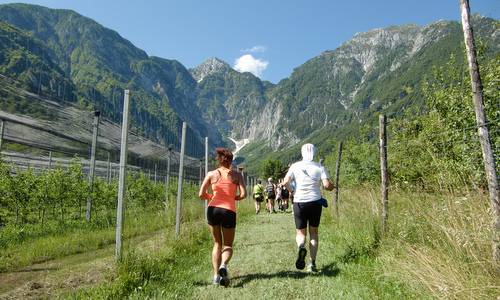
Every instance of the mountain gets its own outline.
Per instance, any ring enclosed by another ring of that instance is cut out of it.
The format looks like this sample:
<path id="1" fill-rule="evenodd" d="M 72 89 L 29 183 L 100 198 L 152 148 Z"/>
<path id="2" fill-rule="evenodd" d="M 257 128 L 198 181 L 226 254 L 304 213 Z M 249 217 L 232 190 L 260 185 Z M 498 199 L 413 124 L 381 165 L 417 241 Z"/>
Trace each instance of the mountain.
<path id="1" fill-rule="evenodd" d="M 54 67 L 54 74 L 42 74 L 41 90 L 52 95 L 62 83 L 57 79 L 63 75 L 65 81 L 69 81 L 74 85 L 76 90 L 71 100 L 83 106 L 89 106 L 103 111 L 104 115 L 114 121 L 120 121 L 122 108 L 121 99 L 123 89 L 131 89 L 133 100 L 131 104 L 132 123 L 140 132 L 157 141 L 165 143 L 172 143 L 175 147 L 179 147 L 180 126 L 182 121 L 188 122 L 190 135 L 195 137 L 187 148 L 190 154 L 201 154 L 203 145 L 201 138 L 208 135 L 213 144 L 221 143 L 221 138 L 217 131 L 209 130 L 209 126 L 202 119 L 196 105 L 196 82 L 185 67 L 177 61 L 151 57 L 114 31 L 106 28 L 94 21 L 69 10 L 51 9 L 39 6 L 23 4 L 0 5 L 0 19 L 19 29 L 19 35 L 28 35 L 37 41 L 28 52 L 39 50 L 36 54 L 45 58 L 46 64 Z M 16 73 L 6 70 L 5 75 L 12 76 L 29 84 L 34 81 L 23 77 L 18 74 L 36 72 L 37 66 L 29 64 L 21 67 Z M 4 53 L 12 56 L 11 50 Z M 44 46 L 34 48 L 38 43 Z M 21 46 L 18 51 L 23 51 Z"/>
<path id="2" fill-rule="evenodd" d="M 453 21 L 439 21 L 425 26 L 407 25 L 379 28 L 357 34 L 336 49 L 326 51 L 295 68 L 290 77 L 274 84 L 262 80 L 250 73 L 239 73 L 219 58 L 211 58 L 189 71 L 178 61 L 149 56 L 117 33 L 75 12 L 22 4 L 0 5 L 0 39 L 0 72 L 13 77 L 30 87 L 33 92 L 41 91 L 63 101 L 68 101 L 90 108 L 98 108 L 113 120 L 120 121 L 121 93 L 126 87 L 133 91 L 132 117 L 134 126 L 147 136 L 161 142 L 178 144 L 182 119 L 189 123 L 189 135 L 195 137 L 188 148 L 191 154 L 201 154 L 201 137 L 208 135 L 212 145 L 231 145 L 230 139 L 250 142 L 238 154 L 248 162 L 268 156 L 271 152 L 288 153 L 299 141 L 308 140 L 322 145 L 333 139 L 356 135 L 359 127 L 375 123 L 377 115 L 382 112 L 390 116 L 425 112 L 425 102 L 420 87 L 432 74 L 434 68 L 448 62 L 453 55 L 460 64 L 464 58 L 462 33 L 460 23 Z M 495 55 L 500 51 L 500 29 L 498 20 L 475 15 L 472 24 L 485 58 Z"/>
<path id="3" fill-rule="evenodd" d="M 420 111 L 424 105 L 420 89 L 421 83 L 432 74 L 433 67 L 447 63 L 453 54 L 460 63 L 464 57 L 463 46 L 463 35 L 460 23 L 452 21 L 439 21 L 425 26 L 407 25 L 376 29 L 363 33 L 359 33 L 335 50 L 326 51 L 295 69 L 290 77 L 282 81 L 268 92 L 266 105 L 247 131 L 251 133 L 248 137 L 252 140 L 267 140 L 266 144 L 275 150 L 289 147 L 300 141 L 318 134 L 318 130 L 329 133 L 330 138 L 341 135 L 347 128 L 372 120 L 378 113 L 383 112 L 391 116 L 401 114 L 408 110 Z M 488 46 L 488 52 L 490 56 L 500 51 L 500 31 L 497 20 L 474 15 L 473 24 L 478 39 Z"/>
<path id="4" fill-rule="evenodd" d="M 266 91 L 272 88 L 272 84 L 263 82 L 259 78 L 248 72 L 241 73 L 234 70 L 226 63 L 216 58 L 211 58 L 199 66 L 191 70 L 192 76 L 198 80 L 198 93 L 197 104 L 202 113 L 202 117 L 221 133 L 224 136 L 236 139 L 242 139 L 249 136 L 248 129 L 252 127 L 252 123 L 261 112 L 262 108 L 266 103 Z"/>
<path id="5" fill-rule="evenodd" d="M 217 73 L 221 73 L 230 72 L 232 69 L 229 64 L 218 58 L 213 57 L 208 59 L 200 65 L 190 70 L 190 72 L 193 77 L 197 82 L 201 82 L 204 78 L 210 75 Z"/>

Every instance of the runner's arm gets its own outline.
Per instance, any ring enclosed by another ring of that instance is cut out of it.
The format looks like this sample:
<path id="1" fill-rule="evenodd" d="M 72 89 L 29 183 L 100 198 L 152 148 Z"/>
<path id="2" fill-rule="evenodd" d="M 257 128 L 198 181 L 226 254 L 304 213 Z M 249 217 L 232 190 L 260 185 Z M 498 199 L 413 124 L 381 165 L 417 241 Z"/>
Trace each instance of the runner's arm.
<path id="1" fill-rule="evenodd" d="M 246 198 L 246 187 L 244 179 L 240 172 L 239 174 L 238 172 L 239 180 L 239 186 L 240 194 L 236 196 L 235 200 L 242 200 Z"/>
<path id="2" fill-rule="evenodd" d="M 282 183 L 282 185 L 283 185 L 288 189 L 291 194 L 293 191 L 292 186 L 291 188 L 290 183 L 292 182 L 292 178 L 293 174 L 294 173 L 288 172 L 285 177 Z"/>
<path id="3" fill-rule="evenodd" d="M 329 191 L 332 191 L 335 187 L 334 185 L 329 178 L 324 178 L 326 179 L 322 179 L 322 183 L 324 188 Z"/>
<path id="4" fill-rule="evenodd" d="M 199 191 L 199 198 L 203 200 L 211 200 L 212 196 L 213 196 L 212 194 L 208 194 L 207 191 L 210 185 L 211 181 L 211 172 L 209 172 L 205 177 Z"/>

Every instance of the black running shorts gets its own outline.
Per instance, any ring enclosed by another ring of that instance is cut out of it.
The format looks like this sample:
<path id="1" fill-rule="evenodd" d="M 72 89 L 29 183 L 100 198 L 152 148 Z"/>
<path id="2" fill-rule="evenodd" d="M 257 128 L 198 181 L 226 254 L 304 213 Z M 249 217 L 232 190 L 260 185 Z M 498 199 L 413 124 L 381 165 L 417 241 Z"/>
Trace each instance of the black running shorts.
<path id="1" fill-rule="evenodd" d="M 225 228 L 235 228 L 236 226 L 236 213 L 230 210 L 224 208 L 209 206 L 207 209 L 207 216 L 208 224 L 212 226 L 216 226 L 219 225 Z"/>
<path id="2" fill-rule="evenodd" d="M 295 221 L 296 229 L 302 229 L 307 228 L 308 225 L 312 227 L 319 227 L 322 210 L 322 205 L 317 201 L 308 202 L 302 203 L 295 202 L 293 205 L 294 217 Z"/>
<path id="3" fill-rule="evenodd" d="M 262 195 L 255 195 L 254 198 L 256 202 L 263 202 L 264 198 Z"/>

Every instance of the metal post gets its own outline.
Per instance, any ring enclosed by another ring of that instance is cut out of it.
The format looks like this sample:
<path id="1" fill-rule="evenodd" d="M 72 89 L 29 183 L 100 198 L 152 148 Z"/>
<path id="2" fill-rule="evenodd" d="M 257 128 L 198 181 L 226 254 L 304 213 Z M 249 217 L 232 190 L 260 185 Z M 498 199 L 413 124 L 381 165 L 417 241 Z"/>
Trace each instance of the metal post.
<path id="1" fill-rule="evenodd" d="M 168 206 L 169 195 L 170 177 L 171 158 L 171 154 L 172 148 L 171 146 L 168 147 L 167 164 L 167 170 L 165 188 L 165 210 L 167 210 Z"/>
<path id="2" fill-rule="evenodd" d="M 50 172 L 52 165 L 52 151 L 49 151 L 48 165 L 48 169 Z"/>
<path id="3" fill-rule="evenodd" d="M 3 143 L 4 131 L 4 126 L 5 122 L 2 118 L 2 120 L 0 120 L 0 151 L 1 153 Z"/>
<path id="4" fill-rule="evenodd" d="M 41 91 L 41 87 L 42 75 L 41 68 L 39 71 L 39 81 L 38 92 L 38 96 L 40 96 Z"/>
<path id="5" fill-rule="evenodd" d="M 154 179 L 156 185 L 157 182 L 157 165 L 155 162 L 154 169 Z"/>
<path id="6" fill-rule="evenodd" d="M 107 156 L 107 184 L 109 185 L 111 181 L 111 165 L 110 158 L 110 154 L 108 151 Z"/>
<path id="7" fill-rule="evenodd" d="M 208 137 L 205 137 L 205 176 L 209 175 L 208 174 Z M 205 219 L 207 220 L 208 200 L 204 201 L 204 211 Z"/>
<path id="8" fill-rule="evenodd" d="M 183 186 L 183 175 L 184 171 L 183 167 L 184 161 L 185 146 L 186 138 L 186 129 L 187 125 L 186 122 L 183 122 L 182 131 L 181 150 L 180 154 L 180 158 L 178 178 L 177 198 L 176 213 L 176 228 L 175 226 L 176 233 L 176 237 L 178 238 L 180 234 L 181 209 L 182 190 Z"/>
<path id="9" fill-rule="evenodd" d="M 120 160 L 119 169 L 120 169 L 119 176 L 118 194 L 117 205 L 117 212 L 116 237 L 115 257 L 117 261 L 120 261 L 122 257 L 122 240 L 124 207 L 125 187 L 127 156 L 128 127 L 129 117 L 129 104 L 130 94 L 129 90 L 124 90 L 124 97 L 123 116 L 121 138 Z"/>
<path id="10" fill-rule="evenodd" d="M 247 193 L 246 198 L 249 199 L 250 197 L 249 187 L 250 187 L 251 178 L 247 173 L 246 181 L 246 185 Z"/>
<path id="11" fill-rule="evenodd" d="M 336 164 L 335 184 L 335 191 L 333 204 L 334 204 L 335 215 L 338 217 L 338 211 L 339 191 L 339 180 L 340 168 L 343 144 L 342 140 L 339 144 L 338 148 L 338 152 Z"/>
<path id="12" fill-rule="evenodd" d="M 86 221 L 89 222 L 91 218 L 91 214 L 93 195 L 92 197 L 93 191 L 93 187 L 95 167 L 96 160 L 95 159 L 98 133 L 99 123 L 100 112 L 95 110 L 94 114 L 93 127 L 93 132 L 91 152 L 91 157 L 89 175 L 89 179 L 90 189 L 89 194 L 87 198 L 86 217 Z"/>
<path id="13" fill-rule="evenodd" d="M 385 232 L 386 230 L 386 223 L 388 216 L 388 184 L 387 161 L 387 148 L 386 125 L 386 115 L 379 115 L 379 138 L 380 146 L 379 144 L 380 157 L 381 179 L 381 189 L 382 211 L 382 231 Z"/>
<path id="14" fill-rule="evenodd" d="M 203 159 L 200 159 L 199 162 L 199 184 L 200 186 L 203 180 Z"/>

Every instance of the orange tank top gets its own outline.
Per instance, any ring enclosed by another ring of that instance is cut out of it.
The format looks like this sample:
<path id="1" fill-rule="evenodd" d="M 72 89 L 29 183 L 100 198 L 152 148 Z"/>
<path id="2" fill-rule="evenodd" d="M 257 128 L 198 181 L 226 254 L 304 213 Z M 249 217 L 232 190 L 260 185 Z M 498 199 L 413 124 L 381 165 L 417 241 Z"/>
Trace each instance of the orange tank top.
<path id="1" fill-rule="evenodd" d="M 220 176 L 218 181 L 212 184 L 213 195 L 211 200 L 208 204 L 208 206 L 218 207 L 230 210 L 236 213 L 236 194 L 238 185 L 232 182 L 230 179 L 222 177 L 219 170 L 216 170 L 219 172 Z"/>

